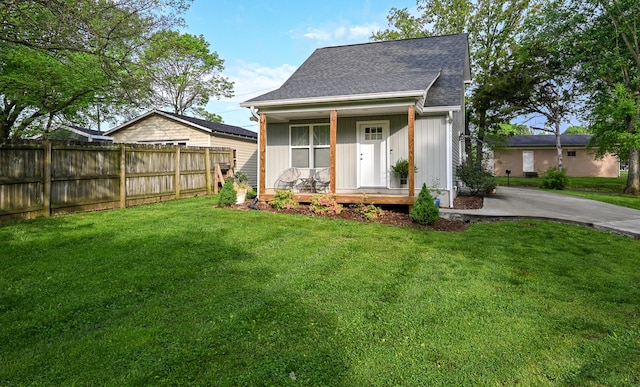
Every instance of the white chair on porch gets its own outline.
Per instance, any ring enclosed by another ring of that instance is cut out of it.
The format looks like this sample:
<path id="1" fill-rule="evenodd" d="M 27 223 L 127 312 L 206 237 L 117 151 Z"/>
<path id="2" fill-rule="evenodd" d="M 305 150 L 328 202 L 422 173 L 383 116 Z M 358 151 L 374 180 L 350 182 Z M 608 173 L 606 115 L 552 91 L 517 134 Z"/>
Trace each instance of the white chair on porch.
<path id="1" fill-rule="evenodd" d="M 330 173 L 328 168 L 323 168 L 316 171 L 314 175 L 315 187 L 316 192 L 325 192 L 325 193 L 329 190 L 330 182 Z"/>
<path id="2" fill-rule="evenodd" d="M 276 181 L 275 186 L 276 189 L 287 189 L 292 190 L 298 181 L 300 176 L 300 171 L 296 168 L 289 168 L 282 172 Z"/>

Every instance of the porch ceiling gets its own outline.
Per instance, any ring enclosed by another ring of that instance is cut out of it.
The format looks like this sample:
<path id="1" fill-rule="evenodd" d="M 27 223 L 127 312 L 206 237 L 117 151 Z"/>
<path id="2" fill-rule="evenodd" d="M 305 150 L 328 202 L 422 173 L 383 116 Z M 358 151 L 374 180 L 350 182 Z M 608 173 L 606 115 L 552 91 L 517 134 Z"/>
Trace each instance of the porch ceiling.
<path id="1" fill-rule="evenodd" d="M 260 113 L 265 113 L 267 117 L 267 122 L 287 122 L 292 120 L 303 119 L 329 118 L 332 110 L 338 111 L 338 117 L 385 115 L 394 114 L 406 114 L 409 106 L 414 105 L 417 101 L 413 99 L 390 103 L 388 102 L 374 103 L 363 105 L 342 105 L 338 106 L 332 105 L 300 106 L 290 106 L 273 109 L 265 108 L 258 111 Z"/>

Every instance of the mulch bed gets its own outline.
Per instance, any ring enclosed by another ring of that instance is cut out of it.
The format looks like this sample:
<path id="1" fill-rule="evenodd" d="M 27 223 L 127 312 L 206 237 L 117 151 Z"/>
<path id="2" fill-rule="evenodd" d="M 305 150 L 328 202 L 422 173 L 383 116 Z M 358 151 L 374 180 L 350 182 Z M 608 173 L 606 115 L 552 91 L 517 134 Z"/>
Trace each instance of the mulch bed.
<path id="1" fill-rule="evenodd" d="M 337 215 L 316 214 L 310 211 L 308 205 L 301 204 L 298 208 L 287 210 L 278 210 L 271 207 L 265 202 L 258 202 L 257 207 L 262 211 L 283 213 L 317 217 L 327 217 L 369 223 L 375 223 L 388 224 L 403 227 L 410 227 L 420 229 L 426 229 L 440 231 L 456 232 L 463 231 L 468 227 L 466 222 L 459 220 L 450 220 L 441 218 L 432 225 L 421 225 L 412 221 L 405 206 L 383 207 L 383 213 L 377 219 L 369 220 L 365 219 L 352 208 L 346 205 L 341 213 Z M 460 195 L 454 199 L 454 209 L 478 209 L 483 207 L 483 197 Z M 238 209 L 249 210 L 249 205 L 252 201 L 248 201 L 243 204 L 235 206 Z"/>

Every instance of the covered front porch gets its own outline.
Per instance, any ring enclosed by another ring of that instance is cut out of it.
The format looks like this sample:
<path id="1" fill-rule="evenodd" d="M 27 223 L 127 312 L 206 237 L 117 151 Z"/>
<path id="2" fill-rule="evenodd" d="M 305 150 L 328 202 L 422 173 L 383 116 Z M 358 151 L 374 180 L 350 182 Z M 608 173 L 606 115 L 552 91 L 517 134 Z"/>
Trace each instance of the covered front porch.
<path id="1" fill-rule="evenodd" d="M 344 204 L 358 203 L 388 205 L 405 205 L 412 206 L 415 201 L 415 176 L 409 174 L 406 185 L 401 188 L 383 187 L 351 187 L 351 189 L 336 189 L 338 109 L 324 110 L 329 117 L 329 165 L 325 168 L 296 171 L 288 171 L 296 168 L 286 169 L 284 165 L 276 172 L 285 176 L 290 172 L 291 176 L 287 178 L 282 178 L 280 183 L 267 185 L 267 117 L 271 112 L 259 114 L 259 184 L 258 189 L 260 200 L 267 201 L 271 200 L 278 190 L 291 190 L 294 194 L 294 200 L 303 203 L 309 203 L 314 196 L 325 194 L 335 196 L 338 202 Z M 407 115 L 407 151 L 406 158 L 411 166 L 415 163 L 414 148 L 416 110 L 412 103 L 404 104 L 404 111 Z M 293 118 L 287 116 L 285 120 L 278 116 L 279 121 L 287 121 Z M 352 112 L 348 116 L 354 116 Z M 396 114 L 401 112 L 395 110 Z M 273 169 L 270 173 L 274 173 Z"/>

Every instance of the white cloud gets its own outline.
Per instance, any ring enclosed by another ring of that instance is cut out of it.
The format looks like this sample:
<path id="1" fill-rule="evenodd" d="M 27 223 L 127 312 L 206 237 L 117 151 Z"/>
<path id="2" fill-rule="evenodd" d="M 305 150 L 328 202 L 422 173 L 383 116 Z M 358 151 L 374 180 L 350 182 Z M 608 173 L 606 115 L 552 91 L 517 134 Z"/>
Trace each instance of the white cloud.
<path id="1" fill-rule="evenodd" d="M 308 29 L 307 33 L 303 34 L 304 37 L 307 38 L 314 40 L 327 41 L 331 39 L 332 39 L 333 35 L 331 32 L 327 31 L 318 30 L 312 29 Z"/>
<path id="2" fill-rule="evenodd" d="M 276 89 L 282 85 L 297 68 L 291 65 L 285 64 L 275 68 L 263 66 L 256 63 L 247 63 L 239 60 L 238 65 L 225 74 L 234 84 L 235 97 L 231 99 L 232 101 L 241 102 L 272 90 Z"/>
<path id="3" fill-rule="evenodd" d="M 356 26 L 329 24 L 316 28 L 308 27 L 304 33 L 299 33 L 294 30 L 290 31 L 292 38 L 302 38 L 321 42 L 322 44 L 335 45 L 366 42 L 373 33 L 381 29 L 377 23 Z"/>

